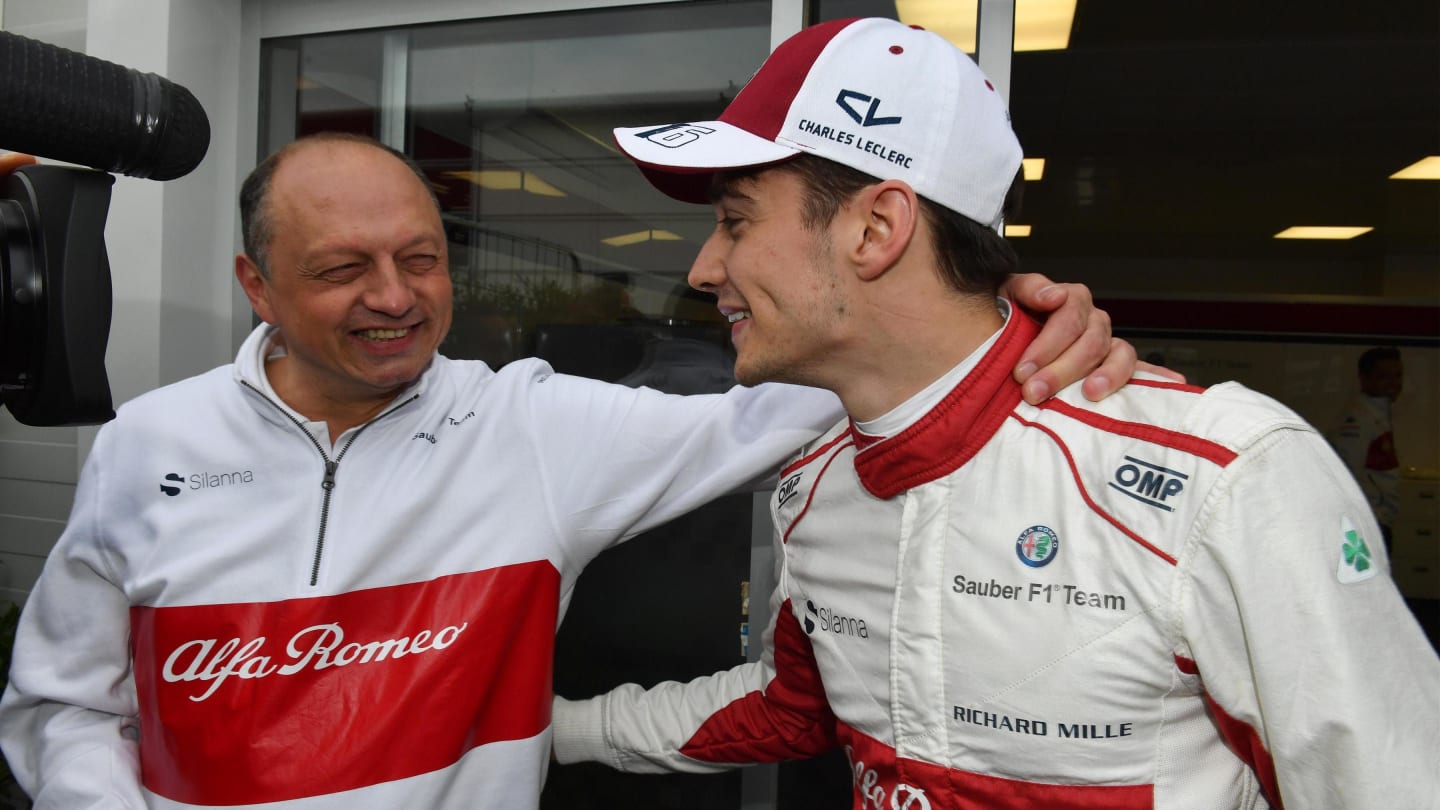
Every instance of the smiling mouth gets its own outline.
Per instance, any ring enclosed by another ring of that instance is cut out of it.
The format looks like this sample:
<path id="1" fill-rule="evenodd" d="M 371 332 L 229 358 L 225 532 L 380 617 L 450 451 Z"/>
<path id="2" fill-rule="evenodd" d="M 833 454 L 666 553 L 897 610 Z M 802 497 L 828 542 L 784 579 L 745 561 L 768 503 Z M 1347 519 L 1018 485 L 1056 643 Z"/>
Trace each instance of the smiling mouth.
<path id="1" fill-rule="evenodd" d="M 741 311 L 737 312 L 734 312 L 727 315 L 727 321 L 732 324 L 736 323 L 742 320 L 748 319 L 750 315 L 748 311 Z"/>
<path id="2" fill-rule="evenodd" d="M 360 338 L 371 341 L 381 341 L 392 340 L 405 337 L 409 332 L 410 328 L 400 328 L 398 329 L 370 329 L 358 330 L 356 333 Z"/>

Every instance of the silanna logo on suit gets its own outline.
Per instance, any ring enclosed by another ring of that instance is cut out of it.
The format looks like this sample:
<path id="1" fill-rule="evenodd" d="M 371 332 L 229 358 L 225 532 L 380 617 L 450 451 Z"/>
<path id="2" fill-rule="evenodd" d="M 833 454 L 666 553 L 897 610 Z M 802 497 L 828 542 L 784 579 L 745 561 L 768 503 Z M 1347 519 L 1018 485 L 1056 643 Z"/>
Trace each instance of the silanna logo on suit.
<path id="1" fill-rule="evenodd" d="M 218 473 L 203 472 L 186 475 L 179 473 L 167 473 L 160 485 L 161 492 L 167 496 L 174 497 L 179 495 L 183 488 L 195 491 L 222 487 L 248 484 L 254 482 L 254 474 L 250 469 Z"/>
<path id="2" fill-rule="evenodd" d="M 803 628 L 807 634 L 813 635 L 817 629 L 826 632 L 869 639 L 865 621 L 860 618 L 842 615 L 824 607 L 817 607 L 813 601 L 806 600 L 806 614 L 803 618 Z"/>

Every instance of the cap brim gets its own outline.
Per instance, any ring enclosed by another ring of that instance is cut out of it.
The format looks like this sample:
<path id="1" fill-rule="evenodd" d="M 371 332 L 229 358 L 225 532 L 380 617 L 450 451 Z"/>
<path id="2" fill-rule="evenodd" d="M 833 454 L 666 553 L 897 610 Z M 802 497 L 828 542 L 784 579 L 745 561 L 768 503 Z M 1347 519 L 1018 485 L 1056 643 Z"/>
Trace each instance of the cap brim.
<path id="1" fill-rule="evenodd" d="M 783 146 L 722 121 L 709 121 L 658 126 L 619 128 L 612 130 L 618 147 L 638 165 L 648 180 L 661 192 L 678 200 L 695 203 L 708 203 L 711 179 L 716 172 L 757 167 L 782 161 L 798 155 L 800 150 Z"/>

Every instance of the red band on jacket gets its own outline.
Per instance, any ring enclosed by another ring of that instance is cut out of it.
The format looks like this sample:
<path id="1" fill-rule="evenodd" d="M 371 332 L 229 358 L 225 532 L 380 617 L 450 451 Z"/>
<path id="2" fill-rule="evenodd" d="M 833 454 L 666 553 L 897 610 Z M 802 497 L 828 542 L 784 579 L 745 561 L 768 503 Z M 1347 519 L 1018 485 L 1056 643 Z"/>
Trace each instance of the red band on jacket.
<path id="1" fill-rule="evenodd" d="M 803 457 L 793 462 L 782 469 L 778 476 L 782 480 L 790 475 L 795 471 L 805 466 L 826 453 L 838 443 L 851 439 L 856 432 L 852 428 L 848 428 L 820 447 Z"/>
<path id="2" fill-rule="evenodd" d="M 1278 778 L 1273 759 L 1254 727 L 1232 716 L 1219 705 L 1207 691 L 1204 695 L 1204 701 L 1211 713 L 1222 737 L 1233 752 L 1252 769 L 1260 783 L 1261 790 L 1270 806 L 1276 810 L 1284 810 L 1278 787 Z M 1193 660 L 1175 656 L 1177 667 L 1188 674 L 1199 674 L 1199 668 Z"/>
<path id="3" fill-rule="evenodd" d="M 752 692 L 731 703 L 710 717 L 681 749 L 682 754 L 705 762 L 728 763 L 770 762 L 814 756 L 833 749 L 836 745 L 834 717 L 830 709 L 809 639 L 801 629 L 787 599 L 777 618 L 773 643 L 775 675 L 762 691 Z"/>
<path id="4" fill-rule="evenodd" d="M 1227 466 L 1238 456 L 1235 452 L 1215 442 L 1188 434 L 1156 426 L 1119 420 L 1077 407 L 1066 402 L 1052 399 L 1042 403 L 1040 407 L 1051 410 L 1109 433 L 1126 436 L 1150 443 L 1183 451 L 1207 460 L 1221 467 Z"/>
<path id="5" fill-rule="evenodd" d="M 131 609 L 135 680 L 139 697 L 142 781 L 151 791 L 176 801 L 206 806 L 274 802 L 339 792 L 431 772 L 449 766 L 473 748 L 490 742 L 529 738 L 544 731 L 549 722 L 559 574 L 547 561 L 538 561 L 427 581 L 321 597 L 269 602 L 158 608 L 139 606 Z"/>
<path id="6" fill-rule="evenodd" d="M 1158 388 L 1172 390 L 1183 391 L 1200 394 L 1206 391 L 1204 387 L 1171 381 L 1153 380 L 1132 377 L 1127 381 L 1127 385 Z"/>

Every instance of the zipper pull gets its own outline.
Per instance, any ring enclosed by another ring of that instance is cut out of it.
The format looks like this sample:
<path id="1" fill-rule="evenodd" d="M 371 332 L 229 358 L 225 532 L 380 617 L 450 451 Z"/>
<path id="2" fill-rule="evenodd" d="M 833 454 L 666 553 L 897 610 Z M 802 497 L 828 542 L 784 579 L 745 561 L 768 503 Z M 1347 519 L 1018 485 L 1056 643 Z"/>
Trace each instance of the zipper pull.
<path id="1" fill-rule="evenodd" d="M 322 488 L 328 491 L 332 490 L 335 485 L 335 475 L 338 465 L 337 461 L 326 460 L 325 465 L 325 474 L 322 483 Z"/>

